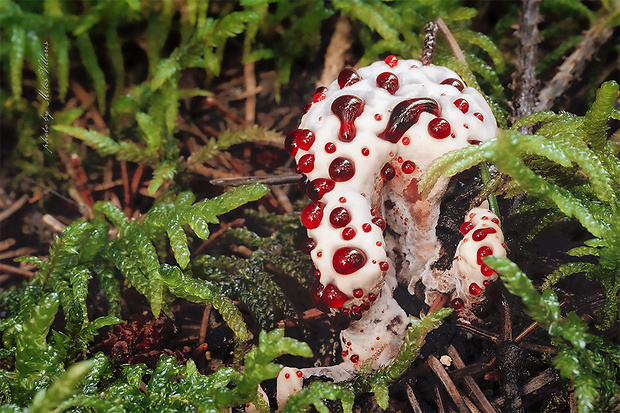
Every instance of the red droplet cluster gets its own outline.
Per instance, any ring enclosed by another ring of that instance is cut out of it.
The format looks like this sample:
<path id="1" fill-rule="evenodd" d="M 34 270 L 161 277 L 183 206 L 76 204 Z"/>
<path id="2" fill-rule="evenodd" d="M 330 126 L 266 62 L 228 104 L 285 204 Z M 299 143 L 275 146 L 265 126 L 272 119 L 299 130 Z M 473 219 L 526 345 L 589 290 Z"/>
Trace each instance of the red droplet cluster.
<path id="1" fill-rule="evenodd" d="M 379 74 L 376 79 L 376 83 L 377 87 L 384 89 L 390 93 L 390 94 L 394 95 L 399 88 L 399 80 L 397 76 L 393 73 L 389 72 L 384 72 Z"/>
<path id="2" fill-rule="evenodd" d="M 355 119 L 362 114 L 364 106 L 364 102 L 358 97 L 351 95 L 344 95 L 335 99 L 331 106 L 332 111 L 340 120 L 340 124 L 339 139 L 344 142 L 350 142 L 356 137 L 356 129 L 354 123 Z"/>
<path id="3" fill-rule="evenodd" d="M 350 180 L 354 176 L 355 172 L 355 166 L 354 162 L 350 159 L 345 157 L 337 157 L 331 162 L 328 170 L 330 178 L 337 182 L 344 182 Z"/>
<path id="4" fill-rule="evenodd" d="M 362 268 L 365 264 L 367 260 L 366 255 L 361 249 L 353 247 L 342 247 L 335 251 L 332 261 L 333 267 L 336 272 L 343 275 L 349 275 Z"/>
<path id="5" fill-rule="evenodd" d="M 341 228 L 347 225 L 351 220 L 350 214 L 346 208 L 342 207 L 335 207 L 330 214 L 329 220 L 331 224 L 334 228 Z"/>

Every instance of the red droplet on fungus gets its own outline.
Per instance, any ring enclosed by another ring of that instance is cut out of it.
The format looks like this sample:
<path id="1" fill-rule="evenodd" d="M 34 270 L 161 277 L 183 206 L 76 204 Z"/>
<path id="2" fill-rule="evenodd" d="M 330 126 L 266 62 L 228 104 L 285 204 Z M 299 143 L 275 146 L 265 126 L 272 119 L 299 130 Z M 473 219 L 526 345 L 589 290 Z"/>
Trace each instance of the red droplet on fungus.
<path id="1" fill-rule="evenodd" d="M 383 231 L 385 230 L 386 226 L 386 222 L 383 218 L 379 217 L 374 217 L 372 220 L 372 222 L 376 225 Z"/>
<path id="2" fill-rule="evenodd" d="M 472 235 L 472 239 L 477 242 L 480 241 L 484 240 L 488 234 L 496 233 L 497 232 L 495 228 L 491 227 L 487 227 L 485 228 L 481 228 L 477 230 L 474 231 Z"/>
<path id="3" fill-rule="evenodd" d="M 307 129 L 295 129 L 288 134 L 285 140 L 285 148 L 291 156 L 295 156 L 298 150 L 298 149 L 309 150 L 315 140 L 314 134 L 311 130 Z"/>
<path id="4" fill-rule="evenodd" d="M 372 229 L 370 224 L 369 223 L 365 223 L 363 224 L 362 225 L 362 230 L 365 232 L 370 232 L 371 230 Z"/>
<path id="5" fill-rule="evenodd" d="M 460 80 L 455 78 L 448 78 L 441 82 L 442 85 L 450 85 L 454 87 L 460 91 L 462 93 L 465 87 L 464 83 Z"/>
<path id="6" fill-rule="evenodd" d="M 389 67 L 394 68 L 398 63 L 398 58 L 392 55 L 388 55 L 384 60 L 384 61 Z"/>
<path id="7" fill-rule="evenodd" d="M 353 290 L 353 295 L 355 298 L 359 298 L 363 297 L 364 293 L 362 289 L 358 288 Z"/>
<path id="8" fill-rule="evenodd" d="M 349 213 L 347 209 L 343 207 L 336 207 L 331 211 L 329 219 L 331 224 L 335 228 L 340 228 L 346 226 L 350 222 L 351 218 Z"/>
<path id="9" fill-rule="evenodd" d="M 324 204 L 319 202 L 311 202 L 302 209 L 301 216 L 301 220 L 303 225 L 308 229 L 314 229 L 318 227 L 322 219 L 323 215 Z"/>
<path id="10" fill-rule="evenodd" d="M 395 176 L 395 171 L 394 167 L 390 164 L 386 163 L 383 167 L 381 171 L 381 176 L 384 181 L 388 181 L 394 178 Z"/>
<path id="11" fill-rule="evenodd" d="M 374 302 L 377 298 L 377 295 L 373 293 L 370 293 L 368 297 L 368 298 L 370 302 Z"/>
<path id="12" fill-rule="evenodd" d="M 347 295 L 341 291 L 334 285 L 330 283 L 323 289 L 322 299 L 325 304 L 328 308 L 341 308 L 345 303 L 348 299 Z"/>
<path id="13" fill-rule="evenodd" d="M 309 183 L 306 191 L 309 198 L 315 201 L 317 201 L 321 199 L 325 193 L 329 192 L 334 189 L 335 184 L 334 180 L 322 178 L 317 178 Z"/>
<path id="14" fill-rule="evenodd" d="M 380 270 L 383 271 L 388 271 L 389 267 L 389 263 L 385 261 L 383 261 L 379 263 Z"/>
<path id="15" fill-rule="evenodd" d="M 325 87 L 318 87 L 315 91 L 315 93 L 313 97 L 313 103 L 316 103 L 325 99 L 326 95 L 326 92 L 327 88 Z"/>
<path id="16" fill-rule="evenodd" d="M 474 113 L 474 116 L 479 119 L 479 120 L 483 122 L 484 120 L 483 114 L 475 112 L 477 113 Z"/>
<path id="17" fill-rule="evenodd" d="M 407 136 L 406 136 L 402 138 L 402 144 L 406 146 L 410 144 L 410 138 Z"/>
<path id="18" fill-rule="evenodd" d="M 376 79 L 376 83 L 377 87 L 384 89 L 390 93 L 390 94 L 394 95 L 399 88 L 399 80 L 397 76 L 393 73 L 389 72 L 384 72 L 379 74 Z"/>
<path id="19" fill-rule="evenodd" d="M 302 376 L 303 378 L 303 372 L 299 370 L 296 372 L 297 377 L 301 378 Z"/>
<path id="20" fill-rule="evenodd" d="M 481 273 L 485 276 L 489 277 L 493 275 L 495 272 L 492 268 L 485 264 L 482 264 L 481 267 Z"/>
<path id="21" fill-rule="evenodd" d="M 455 310 L 459 310 L 463 308 L 464 307 L 464 303 L 462 299 L 458 298 L 454 298 L 450 303 L 450 307 L 454 309 Z"/>
<path id="22" fill-rule="evenodd" d="M 397 143 L 408 129 L 417 122 L 421 113 L 426 112 L 434 114 L 436 116 L 440 116 L 439 107 L 436 101 L 430 98 L 414 98 L 405 100 L 397 104 L 393 109 L 389 120 L 385 130 L 378 135 L 380 138 L 393 143 Z"/>
<path id="23" fill-rule="evenodd" d="M 493 255 L 493 251 L 491 247 L 487 246 L 483 246 L 478 249 L 477 254 L 477 262 L 478 266 L 483 264 L 482 258 L 488 256 Z"/>
<path id="24" fill-rule="evenodd" d="M 309 184 L 309 180 L 304 176 L 302 176 L 298 182 L 298 187 L 300 191 L 300 192 L 307 195 L 307 188 Z"/>
<path id="25" fill-rule="evenodd" d="M 469 105 L 468 101 L 462 98 L 458 98 L 460 99 L 457 99 L 453 102 L 456 107 L 463 113 L 465 114 L 466 113 L 469 111 Z"/>
<path id="26" fill-rule="evenodd" d="M 300 171 L 304 173 L 308 173 L 312 171 L 314 168 L 314 162 L 315 158 L 313 154 L 304 154 L 299 160 L 297 165 Z"/>
<path id="27" fill-rule="evenodd" d="M 364 147 L 365 148 L 362 148 L 361 152 L 363 156 L 368 156 L 370 152 L 368 148 Z"/>
<path id="28" fill-rule="evenodd" d="M 404 162 L 401 168 L 404 174 L 410 174 L 414 172 L 416 168 L 416 167 L 415 163 L 409 160 L 408 160 Z"/>
<path id="29" fill-rule="evenodd" d="M 290 379 L 290 374 L 289 373 L 285 373 L 285 379 Z"/>
<path id="30" fill-rule="evenodd" d="M 451 130 L 450 124 L 447 120 L 443 118 L 438 117 L 431 120 L 428 125 L 428 132 L 430 136 L 436 139 L 443 139 L 450 136 Z"/>
<path id="31" fill-rule="evenodd" d="M 335 99 L 332 104 L 331 107 L 332 112 L 340 119 L 340 124 L 339 139 L 344 142 L 350 142 L 356 137 L 356 130 L 354 120 L 362 114 L 364 106 L 364 102 L 358 97 L 351 95 L 344 95 Z"/>
<path id="32" fill-rule="evenodd" d="M 336 150 L 336 145 L 332 142 L 329 142 L 324 145 L 325 152 L 330 153 L 334 153 Z"/>
<path id="33" fill-rule="evenodd" d="M 475 226 L 471 221 L 465 221 L 460 227 L 460 232 L 464 235 L 465 235 L 471 231 Z"/>
<path id="34" fill-rule="evenodd" d="M 311 251 L 315 248 L 317 244 L 315 240 L 311 238 L 307 238 L 307 239 L 303 241 L 301 247 L 301 251 L 306 254 L 310 254 Z"/>
<path id="35" fill-rule="evenodd" d="M 355 174 L 355 166 L 354 162 L 350 159 L 345 157 L 337 157 L 331 162 L 328 170 L 330 178 L 337 182 L 344 182 L 351 179 Z"/>
<path id="36" fill-rule="evenodd" d="M 354 238 L 356 234 L 356 232 L 354 228 L 350 227 L 345 227 L 347 228 L 344 228 L 341 235 L 344 240 L 350 240 Z"/>
<path id="37" fill-rule="evenodd" d="M 479 286 L 475 283 L 473 283 L 469 285 L 469 293 L 473 295 L 478 295 L 480 294 L 482 290 L 480 286 Z"/>
<path id="38" fill-rule="evenodd" d="M 377 121 L 381 121 L 382 119 L 382 115 L 377 113 L 377 114 L 374 115 L 375 120 Z"/>
<path id="39" fill-rule="evenodd" d="M 302 109 L 302 114 L 304 114 L 305 115 L 310 109 L 312 105 L 311 103 L 304 105 Z"/>
<path id="40" fill-rule="evenodd" d="M 365 254 L 361 249 L 353 247 L 342 247 L 335 251 L 332 261 L 333 267 L 336 272 L 343 275 L 349 275 L 362 268 L 365 264 L 367 259 Z"/>
<path id="41" fill-rule="evenodd" d="M 338 78 L 338 83 L 341 89 L 347 86 L 349 86 L 358 82 L 362 79 L 355 70 L 351 68 L 345 68 L 339 73 Z"/>

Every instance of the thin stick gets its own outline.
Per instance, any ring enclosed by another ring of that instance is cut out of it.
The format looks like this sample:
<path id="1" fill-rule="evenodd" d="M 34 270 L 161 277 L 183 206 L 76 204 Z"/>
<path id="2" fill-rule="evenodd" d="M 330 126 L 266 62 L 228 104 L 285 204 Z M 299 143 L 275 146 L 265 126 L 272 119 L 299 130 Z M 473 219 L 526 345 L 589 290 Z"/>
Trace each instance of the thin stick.
<path id="1" fill-rule="evenodd" d="M 210 180 L 210 183 L 214 185 L 227 186 L 237 186 L 255 183 L 262 183 L 268 185 L 277 185 L 298 183 L 300 176 L 292 174 L 286 174 L 284 175 L 260 176 L 250 176 L 234 177 L 218 178 Z"/>
<path id="2" fill-rule="evenodd" d="M 27 278 L 33 278 L 35 274 L 29 271 L 24 270 L 20 268 L 5 264 L 1 263 L 0 264 L 0 272 L 3 272 L 10 273 L 23 276 Z"/>
<path id="3" fill-rule="evenodd" d="M 465 404 L 457 388 L 447 372 L 445 370 L 443 366 L 436 357 L 431 355 L 428 360 L 430 367 L 442 383 L 444 387 L 456 405 L 460 413 L 469 413 L 469 410 Z"/>
<path id="4" fill-rule="evenodd" d="M 463 377 L 463 380 L 473 399 L 476 401 L 477 405 L 483 413 L 496 413 L 496 410 L 492 406 L 474 379 L 469 375 Z M 455 368 L 460 369 L 465 368 L 466 366 L 455 347 L 451 345 L 447 348 L 448 355 L 452 358 Z"/>
<path id="5" fill-rule="evenodd" d="M 4 221 L 6 219 L 18 210 L 26 203 L 28 199 L 28 195 L 22 195 L 19 199 L 11 204 L 11 206 L 5 210 L 1 212 L 0 213 L 0 222 Z"/>
<path id="6" fill-rule="evenodd" d="M 445 23 L 439 16 L 435 21 L 438 27 L 446 39 L 452 52 L 456 59 L 464 63 L 466 63 L 465 57 L 458 43 Z"/>

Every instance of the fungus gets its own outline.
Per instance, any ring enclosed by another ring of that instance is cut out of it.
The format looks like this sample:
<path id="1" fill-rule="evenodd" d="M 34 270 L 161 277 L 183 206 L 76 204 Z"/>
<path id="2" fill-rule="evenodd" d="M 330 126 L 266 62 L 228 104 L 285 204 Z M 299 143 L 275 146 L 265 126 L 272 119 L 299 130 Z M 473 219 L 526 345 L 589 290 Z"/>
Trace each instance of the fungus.
<path id="1" fill-rule="evenodd" d="M 309 252 L 319 275 L 312 290 L 317 305 L 335 317 L 349 319 L 348 327 L 341 331 L 342 363 L 334 366 L 302 369 L 304 377 L 324 376 L 338 382 L 353 377 L 367 360 L 372 360 L 371 368 L 376 369 L 389 362 L 400 349 L 409 318 L 392 296 L 397 282 L 404 283 L 412 294 L 418 281 L 424 285 L 428 305 L 439 292 L 451 294 L 450 305 L 466 320 L 476 319 L 472 306 L 483 301 L 486 288 L 497 276 L 482 260 L 489 255 L 506 255 L 498 218 L 485 208 L 476 208 L 468 213 L 460 230 L 465 238 L 459 244 L 450 269 L 438 270 L 433 264 L 441 258 L 441 246 L 436 234 L 441 202 L 448 183 L 448 178 L 441 178 L 425 200 L 418 192 L 417 183 L 432 161 L 448 152 L 492 139 L 496 136 L 497 124 L 490 108 L 480 93 L 466 85 L 456 73 L 447 68 L 389 56 L 385 60 L 357 70 L 345 68 L 331 85 L 318 90 L 298 129 L 288 135 L 285 148 L 296 159 L 298 170 L 305 175 L 300 186 L 312 201 L 302 210 L 301 219 L 312 242 Z M 278 377 L 278 399 L 291 391 L 289 383 L 296 378 L 287 368 Z M 299 390 L 301 381 L 292 386 Z"/>

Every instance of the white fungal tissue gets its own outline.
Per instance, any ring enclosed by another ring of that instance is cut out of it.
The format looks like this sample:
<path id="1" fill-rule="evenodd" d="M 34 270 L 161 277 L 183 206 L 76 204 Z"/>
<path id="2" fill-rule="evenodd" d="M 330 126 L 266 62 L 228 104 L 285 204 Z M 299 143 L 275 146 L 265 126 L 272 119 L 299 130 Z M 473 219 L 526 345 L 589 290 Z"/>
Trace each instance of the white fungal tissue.
<path id="1" fill-rule="evenodd" d="M 426 199 L 421 199 L 417 184 L 432 161 L 448 152 L 492 139 L 496 136 L 497 125 L 491 110 L 481 94 L 464 83 L 457 74 L 448 68 L 390 57 L 358 70 L 344 69 L 333 83 L 316 91 L 311 104 L 306 106 L 300 126 L 286 137 L 285 148 L 297 161 L 296 171 L 304 175 L 300 187 L 312 201 L 302 210 L 301 219 L 308 232 L 305 248 L 310 254 L 315 265 L 317 279 L 311 291 L 319 307 L 349 321 L 349 326 L 341 331 L 342 363 L 334 366 L 298 370 L 304 377 L 325 376 L 337 381 L 348 379 L 355 374 L 366 360 L 373 358 L 372 369 L 389 362 L 400 349 L 409 318 L 391 295 L 398 282 L 407 285 L 411 293 L 419 280 L 424 284 L 429 305 L 438 293 L 452 294 L 450 304 L 464 319 L 475 319 L 472 310 L 483 299 L 485 288 L 498 276 L 480 260 L 486 255 L 506 255 L 498 218 L 486 208 L 476 208 L 468 213 L 461 228 L 464 237 L 458 246 L 451 268 L 440 271 L 431 265 L 440 258 L 441 245 L 435 233 L 441 204 L 449 179 L 441 178 Z"/>

